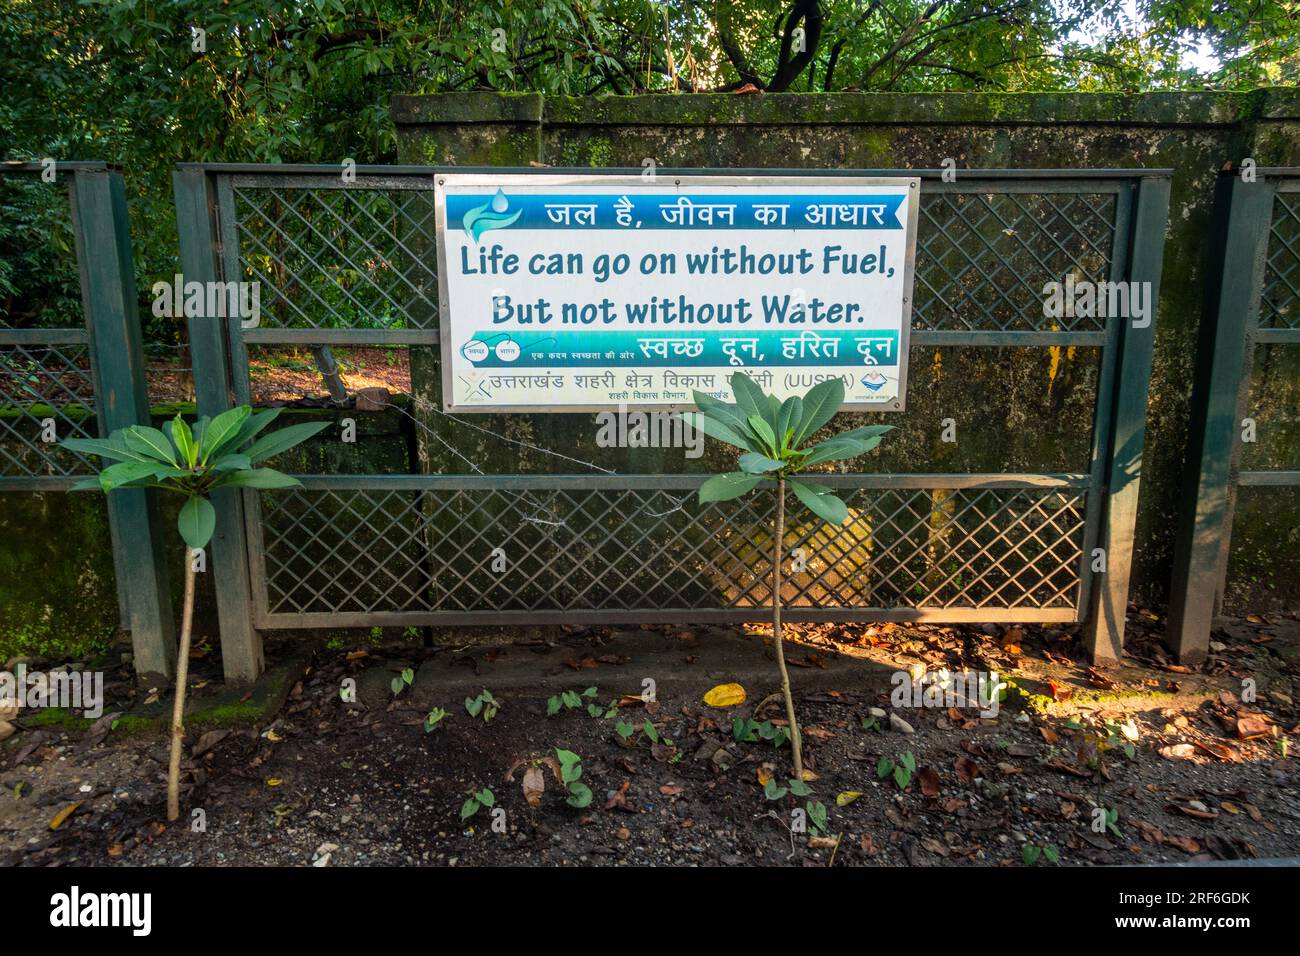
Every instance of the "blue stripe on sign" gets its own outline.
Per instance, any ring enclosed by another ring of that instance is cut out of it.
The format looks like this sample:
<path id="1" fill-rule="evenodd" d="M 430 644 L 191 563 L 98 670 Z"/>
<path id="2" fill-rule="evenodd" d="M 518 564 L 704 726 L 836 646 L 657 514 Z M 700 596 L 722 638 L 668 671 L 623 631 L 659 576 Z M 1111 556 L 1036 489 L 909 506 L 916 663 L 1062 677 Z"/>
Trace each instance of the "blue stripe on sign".
<path id="1" fill-rule="evenodd" d="M 520 214 L 506 228 L 513 230 L 570 229 L 733 230 L 899 230 L 903 228 L 899 215 L 903 194 L 774 195 L 770 194 L 696 194 L 692 195 L 628 193 L 592 194 L 504 194 L 505 208 L 489 193 L 446 193 L 448 229 L 463 228 L 466 214 L 483 209 L 502 219 Z"/>
<path id="2" fill-rule="evenodd" d="M 899 351 L 899 332 L 887 329 L 819 330 L 775 330 L 686 332 L 662 330 L 630 331 L 555 330 L 546 332 L 507 331 L 477 332 L 462 349 L 463 356 L 477 368 L 666 367 L 670 368 L 765 367 L 897 367 Z"/>

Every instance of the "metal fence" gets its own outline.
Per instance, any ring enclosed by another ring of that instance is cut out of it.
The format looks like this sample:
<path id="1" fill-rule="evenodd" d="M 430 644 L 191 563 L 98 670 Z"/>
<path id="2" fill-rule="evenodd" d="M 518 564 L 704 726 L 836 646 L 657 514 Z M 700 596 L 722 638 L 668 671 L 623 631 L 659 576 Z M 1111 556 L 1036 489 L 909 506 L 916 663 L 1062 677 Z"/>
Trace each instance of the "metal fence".
<path id="1" fill-rule="evenodd" d="M 1207 654 L 1210 630 L 1221 607 L 1226 580 L 1234 511 L 1239 487 L 1300 488 L 1300 470 L 1274 469 L 1263 470 L 1241 469 L 1243 426 L 1250 413 L 1252 374 L 1257 346 L 1300 347 L 1300 168 L 1259 168 L 1251 178 L 1234 171 L 1220 173 L 1216 189 L 1206 315 L 1200 328 L 1187 455 L 1175 552 L 1170 614 L 1170 639 L 1181 660 L 1199 660 Z"/>
<path id="2" fill-rule="evenodd" d="M 92 461 L 58 446 L 67 437 L 101 437 L 120 427 L 149 422 L 125 193 L 120 172 L 102 163 L 61 162 L 53 165 L 22 163 L 0 164 L 14 212 L 28 200 L 48 213 L 29 221 L 17 214 L 6 219 L 6 240 L 20 251 L 30 273 L 11 276 L 15 302 L 38 303 L 25 314 L 0 315 L 0 492 L 58 492 L 95 470 Z M 141 673 L 170 673 L 175 661 L 174 627 L 154 493 L 130 489 L 109 496 L 108 505 L 121 624 L 132 632 L 136 666 Z M 33 287 L 41 281 L 54 291 L 55 307 L 45 307 Z M 56 203 L 42 193 L 47 189 L 60 198 Z"/>
<path id="3" fill-rule="evenodd" d="M 817 567 L 790 576 L 784 595 L 793 620 L 1086 621 L 1085 642 L 1097 657 L 1118 657 L 1122 640 L 1154 329 L 1118 317 L 1045 319 L 1042 286 L 1072 271 L 1077 279 L 1148 282 L 1158 291 L 1170 179 L 1165 170 L 964 171 L 957 183 L 923 170 L 912 347 L 1097 347 L 1100 360 L 1088 469 L 1079 473 L 849 474 L 828 481 L 844 491 L 853 516 L 842 528 L 793 524 L 784 545 L 816 547 Z M 227 674 L 247 678 L 261 669 L 260 628 L 524 622 L 745 621 L 768 617 L 771 496 L 700 507 L 689 494 L 703 479 L 688 475 L 301 475 L 302 489 L 227 493 L 212 550 Z M 210 415 L 250 398 L 249 345 L 438 343 L 433 218 L 434 167 L 362 167 L 345 183 L 336 167 L 185 165 L 174 178 L 186 280 L 259 281 L 263 289 L 260 327 L 190 320 L 199 412 Z M 492 570 L 494 547 L 513 555 L 508 572 Z M 1097 553 L 1104 553 L 1104 575 L 1092 571 Z"/>

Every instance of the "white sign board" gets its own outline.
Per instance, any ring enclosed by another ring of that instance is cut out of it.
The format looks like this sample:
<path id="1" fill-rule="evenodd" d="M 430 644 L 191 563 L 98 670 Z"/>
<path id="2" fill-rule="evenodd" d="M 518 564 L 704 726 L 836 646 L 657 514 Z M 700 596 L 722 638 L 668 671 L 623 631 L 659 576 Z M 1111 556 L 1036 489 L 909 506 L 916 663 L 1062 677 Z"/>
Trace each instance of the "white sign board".
<path id="1" fill-rule="evenodd" d="M 818 382 L 838 375 L 845 383 L 846 409 L 898 411 L 904 407 L 919 183 L 915 178 L 502 174 L 438 174 L 436 187 L 444 405 L 447 411 L 595 411 L 620 408 L 690 409 L 693 388 L 733 402 L 727 379 L 739 369 L 780 398 L 803 393 Z"/>

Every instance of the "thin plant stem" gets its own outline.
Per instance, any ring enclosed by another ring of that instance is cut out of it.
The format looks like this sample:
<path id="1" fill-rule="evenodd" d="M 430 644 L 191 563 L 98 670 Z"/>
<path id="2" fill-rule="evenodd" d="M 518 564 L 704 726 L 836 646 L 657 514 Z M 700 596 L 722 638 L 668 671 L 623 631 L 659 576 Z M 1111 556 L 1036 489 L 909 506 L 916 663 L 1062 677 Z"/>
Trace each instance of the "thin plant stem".
<path id="1" fill-rule="evenodd" d="M 178 653 L 176 683 L 171 726 L 172 734 L 167 785 L 168 821 L 175 821 L 179 816 L 179 777 L 184 734 L 183 720 L 190 650 L 196 574 L 194 568 L 194 552 L 186 548 L 184 599 L 182 623 Z"/>
<path id="2" fill-rule="evenodd" d="M 785 477 L 777 477 L 777 503 L 773 552 L 773 630 L 776 655 L 781 678 L 781 684 L 790 731 L 794 770 L 794 779 L 802 781 L 803 776 L 801 736 L 796 718 L 789 677 L 783 651 L 783 632 L 781 618 L 782 599 L 781 595 L 783 550 L 785 486 Z"/>

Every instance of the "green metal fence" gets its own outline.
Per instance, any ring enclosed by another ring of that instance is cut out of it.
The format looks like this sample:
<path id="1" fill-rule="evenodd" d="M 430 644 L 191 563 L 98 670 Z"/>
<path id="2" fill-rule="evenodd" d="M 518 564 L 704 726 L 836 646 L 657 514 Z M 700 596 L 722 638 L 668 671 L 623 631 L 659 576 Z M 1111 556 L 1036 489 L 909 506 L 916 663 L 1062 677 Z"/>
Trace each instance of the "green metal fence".
<path id="1" fill-rule="evenodd" d="M 1220 612 L 1226 579 L 1234 511 L 1238 487 L 1300 488 L 1300 469 L 1241 469 L 1244 424 L 1251 415 L 1251 381 L 1257 346 L 1300 347 L 1300 168 L 1260 168 L 1245 176 L 1232 170 L 1219 174 L 1216 189 L 1206 313 L 1199 334 L 1187 454 L 1174 559 L 1170 614 L 1170 641 L 1181 660 L 1195 661 L 1205 657 L 1215 616 Z"/>
<path id="2" fill-rule="evenodd" d="M 1147 282 L 1158 292 L 1170 173 L 1163 170 L 963 171 L 958 182 L 945 182 L 940 171 L 923 171 L 912 347 L 1099 347 L 1099 372 L 1088 468 L 1080 473 L 858 474 L 835 476 L 855 515 L 842 529 L 791 527 L 786 547 L 814 546 L 818 568 L 792 576 L 784 594 L 793 620 L 1086 621 L 1085 642 L 1096 657 L 1118 657 L 1122 641 L 1154 330 L 1117 317 L 1045 319 L 1042 286 L 1071 272 L 1081 279 Z M 703 479 L 688 475 L 498 475 L 477 473 L 451 475 L 302 475 L 299 490 L 226 492 L 212 549 L 227 675 L 251 677 L 261 669 L 260 628 L 527 622 L 740 621 L 766 619 L 771 497 L 756 496 L 741 506 L 698 506 L 689 493 Z M 437 344 L 438 335 L 433 247 L 433 167 L 359 167 L 347 182 L 333 166 L 184 165 L 174 177 L 185 278 L 262 282 L 262 323 L 190 321 L 199 411 L 210 415 L 251 396 L 248 347 L 269 344 Z M 514 557 L 508 573 L 492 571 L 493 549 L 505 546 Z M 1098 553 L 1104 553 L 1104 574 L 1091 570 Z M 800 172 L 726 170 L 728 175 Z"/>
<path id="3" fill-rule="evenodd" d="M 93 472 L 93 464 L 83 456 L 60 448 L 57 442 L 70 437 L 99 437 L 131 424 L 148 423 L 148 409 L 125 195 L 120 172 L 102 163 L 61 162 L 50 166 L 27 163 L 0 163 L 0 174 L 15 191 L 49 190 L 66 199 L 66 207 L 46 223 L 19 224 L 6 240 L 12 243 L 50 245 L 49 258 L 36 257 L 48 274 L 11 276 L 20 303 L 35 282 L 59 282 L 59 271 L 68 271 L 67 284 L 75 288 L 80 301 L 61 301 L 60 307 L 0 316 L 0 493 L 65 491 L 77 478 Z M 170 674 L 175 661 L 174 628 L 157 510 L 152 491 L 117 491 L 108 501 L 121 622 L 132 633 L 136 667 L 141 673 Z"/>

